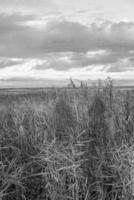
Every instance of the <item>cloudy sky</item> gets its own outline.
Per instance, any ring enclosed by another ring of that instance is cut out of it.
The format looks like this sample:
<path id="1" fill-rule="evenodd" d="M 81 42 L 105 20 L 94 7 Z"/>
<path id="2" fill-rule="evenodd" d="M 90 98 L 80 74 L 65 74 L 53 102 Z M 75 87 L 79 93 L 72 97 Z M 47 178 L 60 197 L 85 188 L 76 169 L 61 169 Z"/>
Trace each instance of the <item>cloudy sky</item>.
<path id="1" fill-rule="evenodd" d="M 114 79 L 129 80 L 134 80 L 134 0 L 0 0 L 0 83 L 3 84 L 15 85 L 16 81 L 20 83 L 27 84 L 34 82 L 39 82 L 43 81 L 51 83 L 58 83 L 71 77 L 74 79 L 86 80 L 93 79 L 104 79 L 109 76 Z"/>

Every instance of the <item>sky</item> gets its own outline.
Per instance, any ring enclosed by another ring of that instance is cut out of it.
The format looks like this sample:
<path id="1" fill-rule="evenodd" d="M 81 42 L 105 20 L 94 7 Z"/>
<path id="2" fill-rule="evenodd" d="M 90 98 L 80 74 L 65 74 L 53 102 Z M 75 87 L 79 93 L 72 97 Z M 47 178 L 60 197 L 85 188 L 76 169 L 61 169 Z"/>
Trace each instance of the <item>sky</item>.
<path id="1" fill-rule="evenodd" d="M 39 86 L 43 84 L 49 85 L 53 84 L 64 84 L 71 77 L 75 80 L 81 80 L 86 81 L 90 80 L 105 79 L 107 76 L 117 80 L 134 81 L 134 1 L 132 0 L 0 0 L 0 81 L 1 87 L 4 86 L 19 87 L 19 85 L 28 86 L 34 82 L 34 86 Z"/>

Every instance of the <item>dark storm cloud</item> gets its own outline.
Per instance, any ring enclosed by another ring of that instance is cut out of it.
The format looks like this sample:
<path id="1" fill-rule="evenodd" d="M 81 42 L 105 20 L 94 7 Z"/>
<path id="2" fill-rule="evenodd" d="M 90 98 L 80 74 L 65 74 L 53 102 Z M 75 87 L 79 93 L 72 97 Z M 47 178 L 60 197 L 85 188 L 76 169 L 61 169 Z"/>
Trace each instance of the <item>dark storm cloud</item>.
<path id="1" fill-rule="evenodd" d="M 104 23 L 99 26 L 95 24 L 91 24 L 90 27 L 85 26 L 75 22 L 71 22 L 63 21 L 61 22 L 53 22 L 48 24 L 46 28 L 47 33 L 48 33 L 44 38 L 44 48 L 46 44 L 47 49 L 45 50 L 49 51 L 64 52 L 62 51 L 84 52 L 96 50 L 101 49 L 112 50 L 121 51 L 134 49 L 134 40 L 133 36 L 134 32 L 134 23 L 125 23 L 125 22 L 114 24 L 112 22 L 108 22 Z"/>
<path id="2" fill-rule="evenodd" d="M 30 20 L 36 20 L 36 16 L 28 15 L 23 16 L 21 15 L 4 15 L 0 14 L 0 56 L 6 57 L 35 58 L 39 58 L 45 57 L 46 54 L 52 54 L 55 56 L 50 56 L 49 60 L 47 67 L 52 68 L 59 70 L 65 70 L 74 67 L 83 67 L 91 65 L 103 65 L 115 63 L 122 59 L 128 58 L 133 55 L 129 52 L 134 50 L 134 23 L 124 22 L 117 23 L 113 23 L 109 21 L 98 25 L 96 23 L 92 24 L 88 27 L 79 23 L 62 20 L 58 21 L 52 21 L 47 23 L 46 26 L 39 28 L 35 26 L 28 26 L 27 23 Z M 98 54 L 97 52 L 95 56 L 88 56 L 86 52 L 95 51 L 99 50 L 105 50 L 106 53 L 102 54 Z M 67 59 L 69 60 L 60 59 L 62 53 L 67 54 L 68 52 L 72 52 L 72 55 Z M 45 63 L 43 66 L 39 66 L 40 69 L 46 68 Z M 55 57 L 56 54 L 59 55 Z"/>
<path id="3" fill-rule="evenodd" d="M 7 15 L 1 14 L 0 17 L 0 56 L 3 57 L 31 57 L 33 54 L 33 56 L 38 55 L 38 51 L 40 48 L 40 32 L 34 28 L 32 27 L 28 27 L 26 24 L 27 21 L 36 19 L 36 17 L 31 15 L 27 16 L 29 15 L 24 16 L 22 15 Z M 42 41 L 42 36 L 41 39 Z"/>

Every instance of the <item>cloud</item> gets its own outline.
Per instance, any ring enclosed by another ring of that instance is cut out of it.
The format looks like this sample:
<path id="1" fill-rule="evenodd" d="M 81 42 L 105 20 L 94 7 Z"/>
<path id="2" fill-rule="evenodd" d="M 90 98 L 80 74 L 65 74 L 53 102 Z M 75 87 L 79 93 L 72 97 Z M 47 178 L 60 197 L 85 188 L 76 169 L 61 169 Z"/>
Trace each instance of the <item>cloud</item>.
<path id="1" fill-rule="evenodd" d="M 35 56 L 34 52 L 36 52 L 36 57 L 38 54 L 38 50 L 40 46 L 40 33 L 37 28 L 36 30 L 34 27 L 30 27 L 24 24 L 27 22 L 27 21 L 36 19 L 35 16 L 29 15 L 24 16 L 22 15 L 7 15 L 1 14 L 0 19 L 0 56 L 3 57 L 18 57 L 22 58 L 29 57 L 32 55 Z M 41 40 L 42 42 L 42 37 Z"/>
<path id="2" fill-rule="evenodd" d="M 62 22 L 52 22 L 47 24 L 46 30 L 44 30 L 45 35 L 44 36 L 44 44 L 43 46 L 45 51 L 65 52 L 69 51 L 76 52 L 84 52 L 96 50 L 101 49 L 111 50 L 118 51 L 125 51 L 130 50 L 134 48 L 134 36 L 133 38 L 134 30 L 134 23 L 125 23 L 125 22 L 113 24 L 112 22 L 106 22 L 98 26 L 97 24 L 92 24 L 88 27 L 76 22 L 60 21 Z"/>
<path id="3" fill-rule="evenodd" d="M 134 72 L 134 56 L 133 59 L 131 58 L 122 59 L 115 63 L 112 64 L 114 65 L 110 65 L 107 71 L 108 72 L 112 72 L 112 73 L 116 72 L 117 73 L 130 71 L 128 72 Z"/>
<path id="4" fill-rule="evenodd" d="M 11 66 L 19 65 L 24 63 L 23 59 L 12 58 L 8 59 L 9 58 L 0 58 L 0 68 L 3 68 Z"/>
<path id="5" fill-rule="evenodd" d="M 33 69 L 39 70 L 54 69 L 58 71 L 68 71 L 71 69 L 79 69 L 87 67 L 89 67 L 91 71 L 92 69 L 97 67 L 98 66 L 103 66 L 103 70 L 105 70 L 108 72 L 118 72 L 130 70 L 133 70 L 134 56 L 134 55 L 132 52 L 130 57 L 129 53 L 122 52 L 122 53 L 107 51 L 101 50 L 97 51 L 90 51 L 86 53 L 67 52 L 61 53 L 54 53 L 46 54 L 44 58 L 43 57 L 44 61 L 42 64 L 38 65 L 36 65 Z"/>
<path id="6" fill-rule="evenodd" d="M 62 69 L 57 69 L 57 67 L 53 67 L 52 63 L 49 62 L 47 58 L 43 60 L 44 59 L 31 59 L 23 60 L 23 63 L 20 64 L 10 65 L 4 68 L 0 68 L 0 80 L 5 81 L 10 81 L 16 85 L 16 81 L 25 82 L 29 84 L 33 85 L 36 85 L 35 81 L 46 80 L 52 80 L 56 82 L 62 80 L 68 80 L 70 76 L 74 79 L 82 80 L 95 79 L 100 79 L 98 78 L 104 79 L 109 76 L 114 79 L 133 79 L 134 73 L 134 71 L 128 60 L 129 59 L 122 59 L 122 61 L 114 63 L 107 65 L 95 64 L 87 66 L 79 67 L 79 70 L 76 65 L 72 64 L 71 60 L 68 59 L 72 57 L 73 53 L 68 53 L 68 57 L 66 56 L 62 53 L 59 59 L 58 55 L 55 55 L 55 59 L 58 60 L 62 60 L 63 64 L 65 63 L 63 62 L 68 62 L 68 70 L 64 68 Z M 100 53 L 98 52 L 99 54 L 103 54 L 106 52 L 100 51 Z M 92 56 L 94 56 L 96 52 L 92 52 Z M 31 80 L 35 83 L 32 84 Z M 7 84 L 4 82 L 5 86 Z M 90 55 L 91 57 L 91 53 L 90 51 Z M 55 62 L 54 59 L 53 62 Z M 59 63 L 59 61 L 56 62 Z M 36 83 L 39 84 L 39 82 Z"/>
<path id="7" fill-rule="evenodd" d="M 35 57 L 42 56 L 46 53 L 57 52 L 68 52 L 85 53 L 89 51 L 96 51 L 101 49 L 104 50 L 117 52 L 119 56 L 119 54 L 126 53 L 129 51 L 134 49 L 134 36 L 133 38 L 134 30 L 134 23 L 122 22 L 118 23 L 106 22 L 102 24 L 98 25 L 94 23 L 89 26 L 89 27 L 76 22 L 71 22 L 63 20 L 55 21 L 48 22 L 45 26 L 39 29 L 35 26 L 28 26 L 27 22 L 30 20 L 37 22 L 35 16 L 20 16 L 14 15 L 10 16 L 4 15 L 0 15 L 0 44 L 1 42 L 0 51 L 0 56 L 19 57 Z"/>
<path id="8" fill-rule="evenodd" d="M 34 62 L 37 64 L 30 64 L 31 69 L 38 71 L 39 70 L 53 69 L 59 71 L 68 71 L 72 69 L 78 69 L 89 67 L 91 71 L 93 67 L 94 68 L 98 66 L 104 66 L 103 69 L 110 73 L 126 71 L 133 70 L 134 46 L 134 23 L 130 22 L 126 22 L 114 23 L 110 21 L 105 22 L 100 24 L 93 23 L 88 26 L 75 22 L 67 21 L 58 17 L 56 21 L 52 16 L 46 23 L 45 18 L 40 18 L 34 15 L 20 15 L 16 14 L 12 15 L 0 14 L 0 57 L 4 57 L 6 60 L 0 60 L 0 68 L 15 66 L 15 65 L 19 68 L 23 68 L 23 62 L 27 62 L 26 59 L 31 60 L 36 59 L 41 61 L 39 62 Z M 18 58 L 23 59 L 14 61 L 13 58 Z M 25 65 L 25 69 L 27 69 L 28 65 Z M 41 19 L 41 25 L 39 24 Z M 16 68 L 11 68 L 15 70 Z M 30 70 L 29 74 L 32 72 Z"/>

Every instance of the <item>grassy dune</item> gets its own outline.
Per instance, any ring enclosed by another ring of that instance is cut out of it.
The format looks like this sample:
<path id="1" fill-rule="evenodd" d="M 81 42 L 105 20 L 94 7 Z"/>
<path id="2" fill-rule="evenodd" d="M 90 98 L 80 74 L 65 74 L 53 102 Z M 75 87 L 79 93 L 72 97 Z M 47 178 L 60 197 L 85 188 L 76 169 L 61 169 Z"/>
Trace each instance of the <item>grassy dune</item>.
<path id="1" fill-rule="evenodd" d="M 88 88 L 74 90 L 62 89 L 52 89 L 46 92 L 41 92 L 37 94 L 21 94 L 7 95 L 9 94 L 0 95 L 0 199 L 3 200 L 121 200 L 130 200 L 134 199 L 134 104 L 133 100 L 134 96 L 134 91 L 114 91 L 111 81 L 107 81 L 105 85 L 96 87 L 92 91 Z"/>

